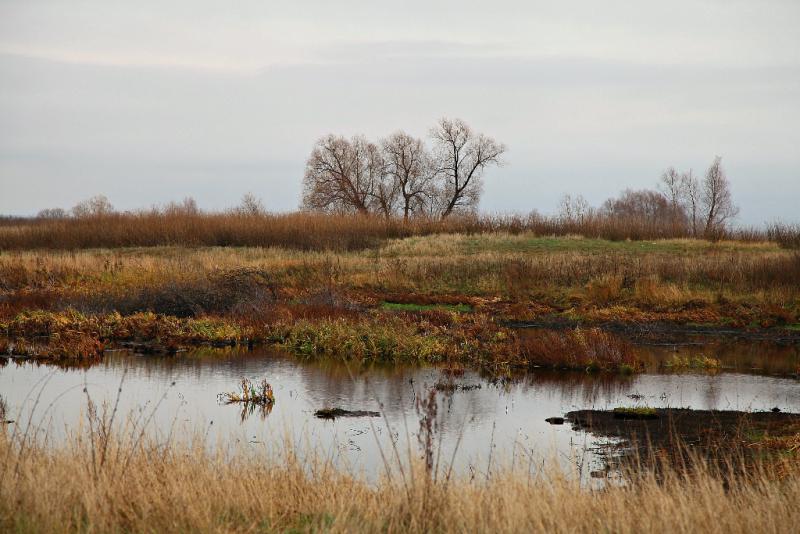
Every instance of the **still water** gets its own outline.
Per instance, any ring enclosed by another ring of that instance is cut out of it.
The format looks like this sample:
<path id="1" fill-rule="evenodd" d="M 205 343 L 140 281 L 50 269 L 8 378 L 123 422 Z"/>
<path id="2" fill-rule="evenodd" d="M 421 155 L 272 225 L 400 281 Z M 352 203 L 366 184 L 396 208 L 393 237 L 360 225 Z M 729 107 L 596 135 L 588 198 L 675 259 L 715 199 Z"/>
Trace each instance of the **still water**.
<path id="1" fill-rule="evenodd" d="M 40 440 L 59 442 L 86 423 L 87 397 L 111 410 L 118 399 L 117 422 L 137 423 L 149 436 L 161 440 L 190 438 L 204 440 L 208 446 L 237 446 L 278 451 L 290 440 L 297 453 L 314 453 L 372 477 L 383 470 L 380 449 L 392 457 L 390 436 L 397 440 L 401 458 L 421 454 L 417 437 L 421 421 L 415 402 L 445 376 L 438 367 L 372 365 L 367 367 L 330 361 L 301 361 L 271 350 L 206 349 L 174 356 L 151 356 L 111 351 L 102 362 L 86 369 L 67 369 L 10 359 L 0 370 L 0 393 L 8 406 L 7 417 L 15 419 L 19 433 L 31 422 Z M 609 409 L 619 406 L 679 407 L 752 411 L 777 407 L 786 412 L 800 412 L 800 381 L 789 376 L 800 363 L 797 347 L 778 347 L 762 343 L 711 343 L 676 346 L 639 346 L 649 371 L 633 376 L 535 371 L 503 383 L 492 382 L 469 370 L 452 381 L 468 388 L 437 393 L 436 441 L 441 443 L 442 461 L 448 464 L 456 449 L 454 468 L 463 473 L 483 474 L 493 458 L 497 461 L 555 462 L 588 470 L 601 461 L 592 449 L 606 441 L 565 425 L 551 425 L 544 420 L 577 409 Z M 270 412 L 219 403 L 218 393 L 235 390 L 243 376 L 258 382 L 265 377 L 274 387 L 276 401 Z M 722 372 L 666 372 L 659 364 L 676 352 L 686 354 L 704 353 L 722 360 Z M 313 416 L 316 409 L 332 407 L 381 411 L 381 417 L 322 420 Z"/>

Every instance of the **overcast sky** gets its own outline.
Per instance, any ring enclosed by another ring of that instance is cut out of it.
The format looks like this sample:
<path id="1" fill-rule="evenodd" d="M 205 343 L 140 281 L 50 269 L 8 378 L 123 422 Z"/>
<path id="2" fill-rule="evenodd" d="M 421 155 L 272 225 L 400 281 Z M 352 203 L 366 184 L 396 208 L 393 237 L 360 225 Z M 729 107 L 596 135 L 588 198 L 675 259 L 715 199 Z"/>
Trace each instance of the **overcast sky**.
<path id="1" fill-rule="evenodd" d="M 703 171 L 717 154 L 722 156 L 744 224 L 800 219 L 800 4 L 797 0 L 488 2 L 268 1 L 0 1 L 0 214 L 32 214 L 45 207 L 68 207 L 91 195 L 104 193 L 118 209 L 132 209 L 193 196 L 204 209 L 232 207 L 248 190 L 260 197 L 271 211 L 296 209 L 305 160 L 315 140 L 326 133 L 365 134 L 376 139 L 400 128 L 422 137 L 440 116 L 458 117 L 508 145 L 507 165 L 487 174 L 482 210 L 552 213 L 563 193 L 582 194 L 594 205 L 625 188 L 654 187 L 665 166 Z"/>

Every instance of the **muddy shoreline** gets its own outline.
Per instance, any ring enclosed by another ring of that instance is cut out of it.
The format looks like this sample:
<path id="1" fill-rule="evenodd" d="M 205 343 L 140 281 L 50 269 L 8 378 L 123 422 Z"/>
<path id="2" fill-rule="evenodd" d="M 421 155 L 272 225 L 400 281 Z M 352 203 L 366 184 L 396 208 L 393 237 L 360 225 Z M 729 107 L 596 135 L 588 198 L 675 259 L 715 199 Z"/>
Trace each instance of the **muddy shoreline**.
<path id="1" fill-rule="evenodd" d="M 587 409 L 568 412 L 564 417 L 574 430 L 586 431 L 599 438 L 612 440 L 611 444 L 600 447 L 599 451 L 609 463 L 630 460 L 647 464 L 665 461 L 691 464 L 697 460 L 725 465 L 732 460 L 745 462 L 797 453 L 797 436 L 800 431 L 800 413 L 784 413 L 776 406 L 772 411 L 695 410 L 684 408 L 659 408 L 647 409 L 647 417 L 627 417 L 624 410 L 597 410 Z"/>

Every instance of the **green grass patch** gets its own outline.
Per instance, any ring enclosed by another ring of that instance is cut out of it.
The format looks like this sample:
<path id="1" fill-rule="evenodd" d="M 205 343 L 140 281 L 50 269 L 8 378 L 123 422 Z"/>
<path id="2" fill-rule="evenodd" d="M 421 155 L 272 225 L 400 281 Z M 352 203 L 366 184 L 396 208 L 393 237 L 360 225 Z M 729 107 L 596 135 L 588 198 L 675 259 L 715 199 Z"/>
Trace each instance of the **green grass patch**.
<path id="1" fill-rule="evenodd" d="M 615 407 L 612 412 L 615 418 L 622 419 L 658 419 L 658 414 L 654 408 L 646 407 Z"/>
<path id="2" fill-rule="evenodd" d="M 472 311 L 472 306 L 465 304 L 427 304 L 405 303 L 385 302 L 385 301 L 380 304 L 381 309 L 393 311 L 418 312 L 432 310 L 443 310 L 463 313 Z"/>
<path id="3" fill-rule="evenodd" d="M 741 252 L 745 251 L 762 252 L 766 250 L 777 250 L 777 246 L 756 245 L 734 242 L 728 242 L 715 244 L 702 240 L 680 239 L 642 240 L 627 240 L 613 241 L 605 239 L 574 237 L 541 237 L 529 235 L 483 236 L 464 237 L 461 242 L 462 251 L 467 254 L 486 252 L 524 253 L 573 252 L 647 254 L 656 253 L 678 255 L 691 255 L 712 252 Z"/>

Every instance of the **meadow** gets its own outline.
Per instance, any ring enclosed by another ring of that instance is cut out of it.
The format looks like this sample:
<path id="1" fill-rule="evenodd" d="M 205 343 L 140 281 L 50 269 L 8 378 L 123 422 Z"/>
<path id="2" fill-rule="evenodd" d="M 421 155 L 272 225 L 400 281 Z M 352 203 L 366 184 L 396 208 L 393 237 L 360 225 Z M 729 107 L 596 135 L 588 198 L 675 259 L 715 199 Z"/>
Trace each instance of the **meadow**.
<path id="1" fill-rule="evenodd" d="M 800 305 L 800 253 L 770 241 L 739 238 L 713 242 L 687 238 L 616 240 L 574 235 L 542 235 L 509 219 L 456 219 L 443 223 L 421 221 L 404 225 L 400 221 L 300 214 L 261 219 L 231 215 L 183 216 L 173 219 L 163 215 L 115 215 L 98 219 L 58 221 L 4 227 L 0 243 L 6 243 L 0 259 L 0 326 L 17 352 L 47 357 L 96 356 L 111 342 L 156 343 L 153 349 L 174 350 L 190 344 L 276 343 L 302 356 L 331 355 L 392 361 L 462 361 L 499 372 L 532 365 L 559 365 L 540 343 L 520 338 L 510 325 L 530 322 L 562 329 L 562 346 L 570 345 L 574 327 L 589 328 L 589 347 L 594 326 L 636 329 L 643 325 L 760 331 L 782 335 L 797 328 Z M 607 349 L 617 341 L 604 340 L 602 350 L 587 349 L 563 366 L 636 369 L 636 363 Z M 235 246 L 219 236 L 229 231 L 239 243 L 267 243 L 271 246 Z M 232 224 L 250 225 L 241 234 Z M 205 246 L 215 240 L 228 246 Z"/>

